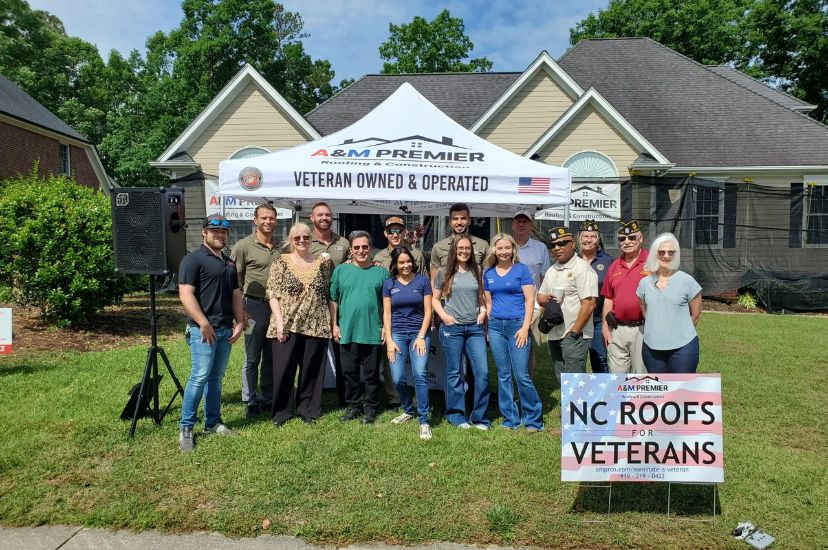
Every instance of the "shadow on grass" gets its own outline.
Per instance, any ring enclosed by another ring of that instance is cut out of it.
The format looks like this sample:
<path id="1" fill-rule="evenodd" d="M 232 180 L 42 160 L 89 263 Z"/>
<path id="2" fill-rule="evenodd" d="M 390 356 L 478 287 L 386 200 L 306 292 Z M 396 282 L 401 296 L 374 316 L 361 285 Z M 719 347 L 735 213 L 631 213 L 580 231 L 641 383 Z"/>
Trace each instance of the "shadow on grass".
<path id="1" fill-rule="evenodd" d="M 16 365 L 11 367 L 0 367 L 0 378 L 8 376 L 19 375 L 19 374 L 26 375 L 35 374 L 60 368 L 65 365 L 58 362 L 53 363 L 29 364 L 25 363 Z"/>
<path id="2" fill-rule="evenodd" d="M 668 506 L 668 490 L 670 494 L 670 516 L 688 517 L 695 516 L 713 517 L 713 500 L 715 485 L 701 484 L 672 484 L 669 488 L 667 482 L 651 483 L 618 482 L 612 483 L 611 506 L 609 500 L 609 483 L 601 482 L 593 484 L 585 483 L 580 485 L 575 499 L 570 509 L 573 513 L 591 512 L 596 513 L 613 513 L 633 512 L 640 513 L 658 513 L 667 514 Z M 720 495 L 717 491 L 715 513 L 721 515 Z"/>

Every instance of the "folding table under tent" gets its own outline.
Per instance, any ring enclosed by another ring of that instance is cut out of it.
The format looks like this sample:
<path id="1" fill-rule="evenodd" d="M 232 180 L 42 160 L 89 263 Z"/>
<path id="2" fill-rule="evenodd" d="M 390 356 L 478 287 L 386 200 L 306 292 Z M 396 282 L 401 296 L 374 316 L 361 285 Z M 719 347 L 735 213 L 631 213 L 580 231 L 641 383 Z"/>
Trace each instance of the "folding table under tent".
<path id="1" fill-rule="evenodd" d="M 569 170 L 536 162 L 498 147 L 462 127 L 428 101 L 408 83 L 404 83 L 388 98 L 357 122 L 337 132 L 292 148 L 251 158 L 221 161 L 219 171 L 219 194 L 253 202 L 271 201 L 274 205 L 300 210 L 309 208 L 315 201 L 324 200 L 337 213 L 445 215 L 452 203 L 468 203 L 476 217 L 512 216 L 519 208 L 532 212 L 568 204 L 571 180 Z"/>

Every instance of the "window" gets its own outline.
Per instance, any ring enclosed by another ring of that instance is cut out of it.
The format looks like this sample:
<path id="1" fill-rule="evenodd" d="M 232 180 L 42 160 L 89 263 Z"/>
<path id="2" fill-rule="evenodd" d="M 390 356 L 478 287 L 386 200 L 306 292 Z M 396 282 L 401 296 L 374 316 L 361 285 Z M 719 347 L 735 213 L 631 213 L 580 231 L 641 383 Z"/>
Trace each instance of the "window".
<path id="1" fill-rule="evenodd" d="M 232 155 L 231 155 L 230 159 L 239 159 L 256 157 L 270 152 L 268 150 L 261 147 L 255 146 L 249 146 L 241 149 L 237 151 Z"/>
<path id="2" fill-rule="evenodd" d="M 584 178 L 618 178 L 618 172 L 612 160 L 607 156 L 595 151 L 583 151 L 575 154 L 564 162 L 563 167 L 568 168 L 573 178 L 583 177 Z"/>
<path id="3" fill-rule="evenodd" d="M 694 222 L 694 246 L 722 247 L 724 225 L 723 221 L 724 211 L 723 191 L 720 187 L 710 186 L 693 186 L 695 211 Z"/>
<path id="4" fill-rule="evenodd" d="M 71 174 L 70 149 L 68 145 L 64 144 L 59 144 L 59 167 L 60 173 L 68 176 L 72 175 Z"/>
<path id="5" fill-rule="evenodd" d="M 828 245 L 828 180 L 824 180 L 817 182 L 809 181 L 805 183 L 805 197 L 804 212 L 805 244 L 810 245 L 821 246 Z"/>

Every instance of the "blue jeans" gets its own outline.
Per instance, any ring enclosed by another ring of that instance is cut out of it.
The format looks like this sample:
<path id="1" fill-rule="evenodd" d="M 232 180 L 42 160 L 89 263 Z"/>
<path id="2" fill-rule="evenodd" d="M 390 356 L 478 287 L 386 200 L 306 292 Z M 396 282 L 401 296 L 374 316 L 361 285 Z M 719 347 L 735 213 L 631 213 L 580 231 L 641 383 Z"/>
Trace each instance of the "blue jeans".
<path id="1" fill-rule="evenodd" d="M 415 415 L 412 393 L 416 392 L 417 404 L 416 412 L 420 424 L 429 424 L 429 386 L 427 370 L 430 342 L 430 335 L 425 336 L 425 355 L 421 356 L 414 350 L 414 345 L 418 332 L 400 333 L 392 332 L 392 339 L 400 350 L 395 356 L 394 361 L 390 362 L 390 367 L 395 387 L 400 399 L 403 410 L 408 414 Z M 406 361 L 410 357 L 411 367 L 414 383 L 414 388 L 408 385 L 406 377 Z"/>
<path id="2" fill-rule="evenodd" d="M 698 335 L 695 338 L 685 345 L 679 348 L 671 350 L 654 350 L 648 347 L 645 341 L 642 347 L 642 354 L 644 363 L 648 373 L 696 373 L 699 360 L 699 344 Z"/>
<path id="3" fill-rule="evenodd" d="M 489 425 L 490 421 L 486 417 L 489 399 L 488 378 L 488 365 L 484 327 L 475 323 L 470 324 L 440 325 L 440 339 L 444 352 L 446 420 L 454 426 L 467 422 Z M 474 396 L 471 414 L 466 416 L 464 383 L 461 371 L 462 358 L 464 348 L 474 375 Z"/>
<path id="4" fill-rule="evenodd" d="M 215 342 L 211 345 L 202 341 L 201 331 L 199 327 L 188 326 L 189 335 L 187 339 L 191 352 L 192 370 L 183 395 L 182 413 L 180 428 L 193 428 L 197 419 L 197 411 L 203 395 L 205 404 L 205 427 L 212 427 L 221 421 L 220 411 L 222 383 L 231 350 L 231 345 L 228 340 L 232 332 L 231 328 L 214 328 L 215 334 Z"/>
<path id="5" fill-rule="evenodd" d="M 529 374 L 528 363 L 532 343 L 530 336 L 522 348 L 516 346 L 515 333 L 522 327 L 523 319 L 506 320 L 489 319 L 489 342 L 498 372 L 498 398 L 500 410 L 504 417 L 503 427 L 515 429 L 522 424 L 529 428 L 543 429 L 543 425 L 541 400 Z M 521 411 L 515 402 L 514 396 L 513 377 L 517 385 Z"/>
<path id="6" fill-rule="evenodd" d="M 594 321 L 594 332 L 590 343 L 589 354 L 589 359 L 593 373 L 608 373 L 607 349 L 604 343 L 602 335 L 602 323 L 601 319 Z"/>

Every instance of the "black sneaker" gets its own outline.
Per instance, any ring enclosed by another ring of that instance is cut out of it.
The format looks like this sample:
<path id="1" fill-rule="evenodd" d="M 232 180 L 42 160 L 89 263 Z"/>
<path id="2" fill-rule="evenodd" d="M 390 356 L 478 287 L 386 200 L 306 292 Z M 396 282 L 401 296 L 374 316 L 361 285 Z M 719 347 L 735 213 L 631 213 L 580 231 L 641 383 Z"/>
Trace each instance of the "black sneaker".
<path id="1" fill-rule="evenodd" d="M 254 404 L 247 406 L 246 415 L 246 420 L 253 420 L 257 419 L 260 413 L 260 409 L 258 405 Z"/>
<path id="2" fill-rule="evenodd" d="M 352 408 L 348 408 L 345 413 L 345 414 L 340 417 L 340 421 L 345 422 L 351 421 L 356 419 L 363 415 L 361 409 Z"/>
<path id="3" fill-rule="evenodd" d="M 373 424 L 376 419 L 377 413 L 374 409 L 366 408 L 361 420 L 362 424 Z"/>

